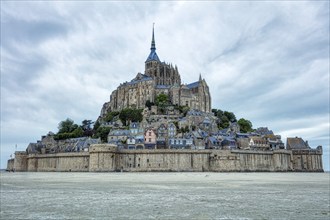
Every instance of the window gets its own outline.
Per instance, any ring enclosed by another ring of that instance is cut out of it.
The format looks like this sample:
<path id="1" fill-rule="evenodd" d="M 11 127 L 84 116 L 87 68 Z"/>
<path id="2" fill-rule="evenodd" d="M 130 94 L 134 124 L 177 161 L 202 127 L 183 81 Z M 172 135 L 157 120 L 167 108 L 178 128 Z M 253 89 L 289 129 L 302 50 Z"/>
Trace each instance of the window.
<path id="1" fill-rule="evenodd" d="M 149 138 L 149 142 L 151 142 L 151 138 Z"/>
<path id="2" fill-rule="evenodd" d="M 149 136 L 151 136 L 151 132 L 149 132 Z"/>

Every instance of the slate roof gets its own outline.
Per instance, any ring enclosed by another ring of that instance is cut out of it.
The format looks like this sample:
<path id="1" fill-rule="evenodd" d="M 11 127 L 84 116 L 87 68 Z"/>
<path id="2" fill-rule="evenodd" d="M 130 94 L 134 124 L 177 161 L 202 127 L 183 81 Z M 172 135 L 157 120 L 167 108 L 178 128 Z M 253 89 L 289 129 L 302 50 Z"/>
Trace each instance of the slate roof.
<path id="1" fill-rule="evenodd" d="M 146 62 L 149 61 L 155 60 L 156 61 L 160 62 L 159 58 L 155 50 L 152 50 L 149 55 L 146 61 Z"/>
<path id="2" fill-rule="evenodd" d="M 130 131 L 128 130 L 112 130 L 114 131 L 110 131 L 109 135 L 112 136 L 126 136 L 130 135 Z"/>
<path id="3" fill-rule="evenodd" d="M 154 88 L 159 89 L 168 89 L 172 86 L 166 85 L 156 85 L 156 87 Z"/>
<path id="4" fill-rule="evenodd" d="M 310 148 L 302 138 L 295 137 L 297 138 L 287 138 L 287 149 L 308 149 Z"/>
<path id="5" fill-rule="evenodd" d="M 140 82 L 153 80 L 153 78 L 148 76 L 144 74 L 141 74 L 142 77 L 139 79 L 134 79 L 129 82 L 125 83 L 128 85 L 133 85 Z"/>
<path id="6" fill-rule="evenodd" d="M 202 112 L 201 112 L 197 110 L 192 110 L 188 111 L 187 115 L 200 116 L 202 116 Z"/>
<path id="7" fill-rule="evenodd" d="M 189 84 L 187 84 L 187 86 L 189 89 L 195 88 L 199 86 L 199 81 L 194 82 Z"/>

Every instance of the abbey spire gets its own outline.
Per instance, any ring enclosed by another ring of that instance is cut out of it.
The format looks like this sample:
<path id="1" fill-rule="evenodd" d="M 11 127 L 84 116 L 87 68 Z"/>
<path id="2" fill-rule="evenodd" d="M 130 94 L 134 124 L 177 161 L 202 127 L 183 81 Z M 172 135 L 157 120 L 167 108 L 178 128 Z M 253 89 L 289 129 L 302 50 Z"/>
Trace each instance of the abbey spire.
<path id="1" fill-rule="evenodd" d="M 151 46 L 150 50 L 151 50 L 149 55 L 146 61 L 146 63 L 150 61 L 156 61 L 160 62 L 160 61 L 156 52 L 155 40 L 154 33 L 154 25 L 153 23 L 152 36 Z"/>
<path id="2" fill-rule="evenodd" d="M 154 22 L 153 24 L 152 37 L 151 48 L 149 49 L 153 50 L 156 50 L 155 42 L 154 33 Z"/>

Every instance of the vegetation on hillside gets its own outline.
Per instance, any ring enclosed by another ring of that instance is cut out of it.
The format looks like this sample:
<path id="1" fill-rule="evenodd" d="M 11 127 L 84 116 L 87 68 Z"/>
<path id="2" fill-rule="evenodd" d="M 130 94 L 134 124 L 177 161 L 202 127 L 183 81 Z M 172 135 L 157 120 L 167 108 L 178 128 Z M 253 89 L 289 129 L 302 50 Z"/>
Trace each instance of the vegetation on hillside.
<path id="1" fill-rule="evenodd" d="M 249 120 L 242 118 L 237 121 L 235 114 L 233 112 L 223 111 L 219 109 L 212 109 L 212 111 L 214 114 L 218 119 L 217 124 L 219 129 L 225 129 L 229 127 L 231 123 L 237 122 L 237 123 L 240 127 L 240 132 L 241 132 L 245 133 L 253 131 L 252 124 Z"/>
<path id="2" fill-rule="evenodd" d="M 54 139 L 57 140 L 61 140 L 71 138 L 75 138 L 87 136 L 92 136 L 93 134 L 93 130 L 90 126 L 94 123 L 90 120 L 86 120 L 82 121 L 82 125 L 75 124 L 73 120 L 69 118 L 68 118 L 65 120 L 60 122 L 58 126 L 59 131 L 55 134 Z"/>
<path id="3" fill-rule="evenodd" d="M 242 118 L 238 120 L 238 123 L 240 127 L 240 131 L 244 133 L 250 132 L 253 131 L 252 126 L 252 125 L 251 121 L 247 120 L 243 118 Z"/>

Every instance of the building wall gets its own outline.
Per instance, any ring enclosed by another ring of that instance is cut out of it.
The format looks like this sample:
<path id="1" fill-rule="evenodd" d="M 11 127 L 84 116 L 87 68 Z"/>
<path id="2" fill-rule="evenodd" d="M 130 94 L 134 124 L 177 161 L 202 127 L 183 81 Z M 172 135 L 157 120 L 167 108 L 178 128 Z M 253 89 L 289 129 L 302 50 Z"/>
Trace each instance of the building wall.
<path id="1" fill-rule="evenodd" d="M 14 165 L 14 170 L 17 171 L 27 171 L 27 153 L 24 151 L 17 151 L 15 152 Z"/>
<path id="2" fill-rule="evenodd" d="M 322 152 L 320 152 L 316 150 L 292 150 L 293 160 L 293 170 L 296 171 L 308 171 L 323 172 L 322 157 Z"/>
<path id="3" fill-rule="evenodd" d="M 91 172 L 108 172 L 115 171 L 116 169 L 116 164 L 115 166 L 116 158 L 116 147 L 115 145 L 107 144 L 97 144 L 99 145 L 94 145 L 90 146 L 89 153 L 90 153 L 89 170 Z"/>
<path id="4" fill-rule="evenodd" d="M 292 168 L 291 151 L 284 150 L 272 151 L 255 151 L 229 150 L 160 150 L 122 150 L 120 151 L 108 150 L 104 146 L 102 150 L 93 148 L 98 145 L 93 145 L 92 149 L 95 155 L 90 159 L 90 164 L 98 164 L 98 170 L 103 171 L 111 171 L 115 170 L 136 172 L 161 171 L 213 171 L 217 172 L 236 171 L 291 171 Z M 102 168 L 103 164 L 111 164 L 111 166 L 106 165 Z M 97 171 L 94 168 L 89 170 Z"/>
<path id="5" fill-rule="evenodd" d="M 42 155 L 38 154 L 29 155 L 27 159 L 27 171 L 34 171 L 49 172 L 54 171 L 63 172 L 67 171 L 80 172 L 85 172 L 89 171 L 89 161 L 90 157 L 88 152 L 81 152 L 77 153 L 66 153 L 50 154 L 46 154 Z"/>
<path id="6" fill-rule="evenodd" d="M 8 163 L 7 170 L 14 169 L 17 171 L 42 171 L 46 172 L 53 171 L 105 172 L 120 171 L 142 172 L 155 171 L 199 171 L 229 172 L 242 171 L 271 171 L 269 172 L 279 171 L 283 172 L 290 171 L 319 172 L 323 172 L 322 163 L 322 153 L 314 151 L 307 152 L 285 150 L 265 151 L 231 150 L 166 150 L 162 149 L 152 150 L 117 150 L 116 146 L 108 144 L 91 145 L 89 152 L 48 154 L 32 154 L 28 155 L 21 153 L 16 153 L 14 161 L 9 159 Z"/>
<path id="7" fill-rule="evenodd" d="M 14 159 L 9 159 L 7 162 L 7 166 L 6 170 L 9 171 L 13 171 L 14 169 Z"/>

